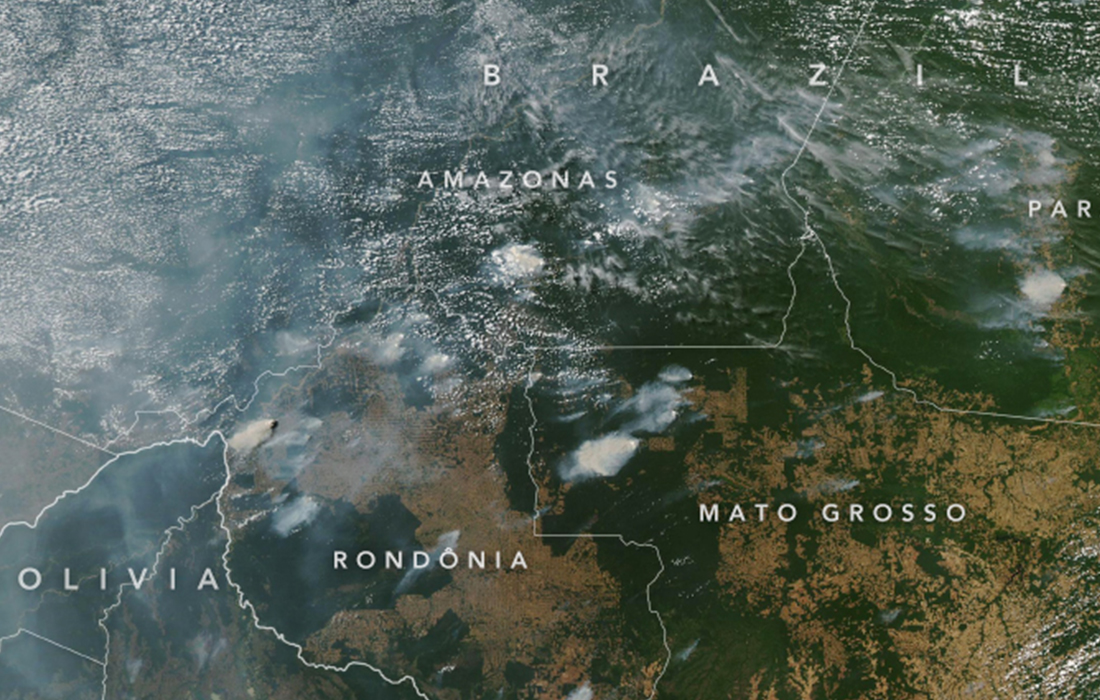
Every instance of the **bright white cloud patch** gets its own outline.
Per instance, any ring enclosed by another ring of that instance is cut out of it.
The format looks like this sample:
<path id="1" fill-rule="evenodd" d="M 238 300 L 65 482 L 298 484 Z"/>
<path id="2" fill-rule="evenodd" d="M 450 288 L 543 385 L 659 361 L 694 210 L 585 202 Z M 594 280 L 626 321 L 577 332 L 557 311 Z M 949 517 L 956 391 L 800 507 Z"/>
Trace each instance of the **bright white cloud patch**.
<path id="1" fill-rule="evenodd" d="M 624 427 L 627 432 L 660 433 L 670 426 L 679 415 L 680 410 L 686 403 L 682 398 L 679 391 L 673 387 L 663 383 L 650 383 L 642 386 L 635 395 L 623 404 L 615 413 L 633 413 L 637 416 Z"/>
<path id="2" fill-rule="evenodd" d="M 611 477 L 617 474 L 634 455 L 640 444 L 640 440 L 629 435 L 614 433 L 596 439 L 585 441 L 572 456 L 565 470 L 564 479 L 573 480 L 595 477 Z"/>
<path id="3" fill-rule="evenodd" d="M 831 494 L 847 492 L 859 486 L 860 481 L 855 479 L 834 479 L 822 483 L 817 489 L 818 493 Z"/>
<path id="4" fill-rule="evenodd" d="M 635 454 L 641 443 L 640 437 L 662 433 L 672 426 L 689 403 L 682 395 L 682 384 L 693 377 L 689 369 L 676 365 L 669 365 L 660 372 L 659 381 L 643 384 L 633 396 L 627 399 L 614 409 L 605 425 L 606 435 L 585 441 L 566 459 L 561 467 L 562 479 L 573 480 L 615 476 Z M 582 412 L 565 417 L 573 419 L 582 416 Z"/>
<path id="5" fill-rule="evenodd" d="M 541 273 L 544 266 L 544 261 L 535 246 L 520 244 L 510 244 L 492 252 L 491 257 L 499 278 L 503 282 L 512 282 L 536 276 Z"/>
<path id="6" fill-rule="evenodd" d="M 1061 276 L 1050 270 L 1040 269 L 1032 272 L 1021 282 L 1021 291 L 1032 306 L 1040 311 L 1048 311 L 1058 299 L 1066 287 L 1066 282 Z"/>
<path id="7" fill-rule="evenodd" d="M 421 372 L 428 374 L 434 374 L 442 372 L 449 368 L 452 363 L 452 358 L 448 355 L 441 353 L 434 353 L 425 358 L 421 366 Z"/>
<path id="8" fill-rule="evenodd" d="M 566 700 L 592 700 L 594 696 L 594 693 L 591 688 L 590 683 L 586 681 L 570 693 L 566 698 Z"/>
<path id="9" fill-rule="evenodd" d="M 679 365 L 669 365 L 662 369 L 658 376 L 661 381 L 669 383 L 680 383 L 688 381 L 694 376 L 689 369 Z"/>

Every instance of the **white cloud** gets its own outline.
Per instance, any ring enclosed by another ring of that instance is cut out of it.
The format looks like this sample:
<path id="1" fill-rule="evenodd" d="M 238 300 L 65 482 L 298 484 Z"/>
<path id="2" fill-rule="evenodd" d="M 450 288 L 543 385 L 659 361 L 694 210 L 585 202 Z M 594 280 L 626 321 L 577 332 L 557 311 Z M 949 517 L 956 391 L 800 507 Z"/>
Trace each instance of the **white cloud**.
<path id="1" fill-rule="evenodd" d="M 439 353 L 433 353 L 423 360 L 421 367 L 421 372 L 428 374 L 436 374 L 445 370 L 451 366 L 453 358 L 447 354 Z"/>
<path id="2" fill-rule="evenodd" d="M 593 700 L 594 695 L 589 682 L 586 681 L 580 686 L 573 690 L 566 698 L 566 700 Z"/>
<path id="3" fill-rule="evenodd" d="M 817 487 L 816 492 L 824 494 L 830 494 L 843 493 L 852 490 L 859 486 L 861 482 L 855 479 L 833 479 L 823 483 Z"/>
<path id="4" fill-rule="evenodd" d="M 563 477 L 568 480 L 582 479 L 592 477 L 611 477 L 617 474 L 634 455 L 640 444 L 640 440 L 629 435 L 618 433 L 612 434 L 584 442 L 571 457 L 564 470 Z"/>
<path id="5" fill-rule="evenodd" d="M 615 476 L 637 451 L 641 443 L 638 435 L 662 433 L 680 417 L 681 409 L 690 403 L 682 398 L 680 390 L 668 382 L 681 383 L 691 378 L 691 372 L 683 367 L 672 365 L 663 369 L 660 374 L 661 381 L 644 384 L 636 393 L 613 410 L 611 424 L 605 427 L 611 431 L 600 437 L 585 441 L 565 461 L 561 468 L 562 479 L 569 480 Z M 583 415 L 582 411 L 566 417 L 571 420 Z"/>
<path id="6" fill-rule="evenodd" d="M 696 638 L 689 646 L 676 654 L 677 661 L 683 662 L 687 660 L 694 652 L 699 645 L 700 639 Z"/>
<path id="7" fill-rule="evenodd" d="M 1045 312 L 1049 310 L 1062 294 L 1066 287 L 1066 282 L 1061 276 L 1051 270 L 1039 269 L 1027 275 L 1021 282 L 1021 291 L 1032 307 L 1039 311 Z"/>
<path id="8" fill-rule="evenodd" d="M 293 446 L 305 446 L 312 438 L 312 434 L 323 425 L 323 421 L 315 417 L 309 416 L 299 417 L 291 416 L 281 423 L 280 435 L 270 442 L 270 446 L 284 445 Z"/>
<path id="9" fill-rule="evenodd" d="M 678 390 L 671 386 L 661 383 L 649 383 L 642 386 L 636 394 L 625 402 L 617 409 L 615 413 L 632 412 L 638 414 L 623 428 L 627 432 L 637 432 L 660 433 L 670 426 L 679 415 L 679 409 L 686 404 Z"/>
<path id="10" fill-rule="evenodd" d="M 680 383 L 688 381 L 693 378 L 693 373 L 688 369 L 679 365 L 669 365 L 662 369 L 658 376 L 659 380 L 669 383 Z"/>
<path id="11" fill-rule="evenodd" d="M 544 266 L 544 260 L 534 246 L 522 244 L 510 244 L 492 252 L 491 257 L 499 280 L 504 283 L 517 281 L 536 276 L 541 273 Z"/>

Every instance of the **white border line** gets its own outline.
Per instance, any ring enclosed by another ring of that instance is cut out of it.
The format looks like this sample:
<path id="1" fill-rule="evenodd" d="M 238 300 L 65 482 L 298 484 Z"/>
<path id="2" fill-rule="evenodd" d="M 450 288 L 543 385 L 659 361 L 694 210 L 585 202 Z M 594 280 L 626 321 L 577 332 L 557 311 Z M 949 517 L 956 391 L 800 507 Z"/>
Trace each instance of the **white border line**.
<path id="1" fill-rule="evenodd" d="M 1 405 L 0 410 L 6 413 L 57 434 L 75 441 L 93 449 L 116 457 L 118 453 L 72 434 L 59 429 L 19 412 Z"/>
<path id="2" fill-rule="evenodd" d="M 228 585 L 236 591 L 238 607 L 251 613 L 254 628 L 270 633 L 284 644 L 296 650 L 299 661 L 307 667 L 341 673 L 357 667 L 372 671 L 388 684 L 397 686 L 409 683 L 421 700 L 431 700 L 420 688 L 415 678 L 408 674 L 394 680 L 370 663 L 353 660 L 342 666 L 307 661 L 302 645 L 289 640 L 274 627 L 261 623 L 256 609 L 233 578 L 228 560 L 233 541 L 221 500 L 231 481 L 227 441 L 221 431 L 215 430 L 201 443 L 192 438 L 158 442 L 127 452 L 114 452 L 107 447 L 131 434 L 144 415 L 173 414 L 188 428 L 203 417 L 216 414 L 224 404 L 232 402 L 237 412 L 246 411 L 260 393 L 259 382 L 268 377 L 282 378 L 301 369 L 321 369 L 323 351 L 332 345 L 338 334 L 330 323 L 332 337 L 316 346 L 316 363 L 293 366 L 281 371 L 266 370 L 253 380 L 253 394 L 242 405 L 233 394 L 209 409 L 200 409 L 190 421 L 175 409 L 135 411 L 133 424 L 102 447 L 3 406 L 2 411 L 112 456 L 80 488 L 64 491 L 38 513 L 33 521 L 12 521 L 0 527 L 0 537 L 13 525 L 35 529 L 44 515 L 66 497 L 78 494 L 90 485 L 103 470 L 120 457 L 155 448 L 184 443 L 205 447 L 214 436 L 222 439 L 226 477 L 221 487 L 206 501 L 191 508 L 191 514 L 166 530 L 166 539 L 157 551 L 149 580 L 155 576 L 162 557 L 174 534 L 196 518 L 200 510 L 214 502 L 227 541 L 221 557 Z M 783 345 L 799 291 L 792 272 L 804 255 L 809 241 L 817 244 L 826 260 L 831 281 L 845 303 L 844 321 L 850 348 L 863 356 L 868 363 L 888 375 L 895 391 L 906 394 L 916 403 L 946 413 L 1082 427 L 1100 428 L 1100 423 L 1034 417 L 990 411 L 955 409 L 921 398 L 914 390 L 899 385 L 898 375 L 878 362 L 856 343 L 850 322 L 852 303 L 840 284 L 834 263 L 824 243 L 809 223 L 809 210 L 791 195 L 785 179 L 800 161 L 859 42 L 876 5 L 876 0 L 872 0 L 843 61 L 793 161 L 782 173 L 780 181 L 784 195 L 802 213 L 804 233 L 799 237 L 800 251 L 786 269 L 792 290 L 779 338 L 773 343 L 758 345 L 605 345 L 586 348 L 550 347 L 530 347 L 534 357 L 541 351 L 689 350 L 777 350 Z M 538 533 L 540 487 L 534 475 L 535 434 L 537 419 L 530 393 L 535 375 L 529 370 L 524 392 L 532 421 L 528 429 L 530 444 L 527 460 L 528 475 L 535 489 L 532 534 L 537 538 L 613 538 L 628 547 L 653 549 L 660 568 L 646 586 L 647 608 L 660 624 L 666 657 L 660 672 L 654 680 L 649 699 L 655 698 L 659 684 L 671 663 L 672 653 L 663 617 L 652 605 L 651 590 L 665 572 L 664 560 L 658 546 L 651 542 L 636 542 L 616 533 Z M 103 667 L 103 700 L 107 697 L 110 633 L 106 626 L 110 613 L 121 604 L 125 588 L 133 584 L 121 583 L 115 603 L 105 608 L 99 624 L 106 636 L 104 661 L 100 661 L 43 636 L 21 627 L 13 634 L 0 639 L 0 652 L 4 643 L 24 633 Z"/>
<path id="3" fill-rule="evenodd" d="M 7 641 L 12 640 L 23 634 L 27 635 L 70 653 L 85 660 L 100 666 L 106 666 L 103 662 L 73 649 L 44 636 L 27 629 L 20 627 L 15 633 L 2 638 L 0 638 L 0 651 L 2 651 L 3 643 Z"/>
<path id="4" fill-rule="evenodd" d="M 535 477 L 533 463 L 536 441 L 535 433 L 538 421 L 530 393 L 535 380 L 534 359 L 539 351 L 573 350 L 560 347 L 535 347 L 527 349 L 535 352 L 523 393 L 531 418 L 528 434 L 530 442 L 527 458 L 528 476 L 535 490 L 532 519 L 532 531 L 535 538 L 616 539 L 626 547 L 651 548 L 657 556 L 659 570 L 646 586 L 646 599 L 648 610 L 657 620 L 661 628 L 666 657 L 659 673 L 654 680 L 648 700 L 653 700 L 657 694 L 659 684 L 671 664 L 672 652 L 664 619 L 652 602 L 652 588 L 666 571 L 661 549 L 651 541 L 643 542 L 628 540 L 620 533 L 539 533 L 538 526 L 541 511 L 540 500 L 541 489 Z M 606 345 L 582 349 L 588 351 L 655 350 L 776 350 L 784 343 L 788 330 L 788 322 L 796 303 L 798 289 L 793 272 L 805 253 L 810 240 L 821 243 L 817 236 L 804 234 L 799 238 L 800 250 L 787 268 L 787 275 L 791 285 L 791 296 L 783 318 L 780 336 L 774 343 L 759 345 Z M 800 161 L 859 42 L 877 2 L 871 1 L 844 59 L 793 160 L 782 173 L 780 180 L 784 194 L 802 212 L 805 229 L 812 234 L 809 222 L 809 212 L 789 194 L 785 178 Z"/>

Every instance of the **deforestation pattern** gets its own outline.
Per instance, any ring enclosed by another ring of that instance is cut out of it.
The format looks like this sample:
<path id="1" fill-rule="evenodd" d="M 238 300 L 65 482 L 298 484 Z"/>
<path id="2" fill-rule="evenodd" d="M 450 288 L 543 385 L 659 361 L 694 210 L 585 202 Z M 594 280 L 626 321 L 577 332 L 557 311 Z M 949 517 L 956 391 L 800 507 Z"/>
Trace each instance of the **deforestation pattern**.
<path id="1" fill-rule="evenodd" d="M 1100 5 L 1086 0 L 68 0 L 0 4 L 0 700 L 972 700 L 1100 697 L 1100 62 Z"/>

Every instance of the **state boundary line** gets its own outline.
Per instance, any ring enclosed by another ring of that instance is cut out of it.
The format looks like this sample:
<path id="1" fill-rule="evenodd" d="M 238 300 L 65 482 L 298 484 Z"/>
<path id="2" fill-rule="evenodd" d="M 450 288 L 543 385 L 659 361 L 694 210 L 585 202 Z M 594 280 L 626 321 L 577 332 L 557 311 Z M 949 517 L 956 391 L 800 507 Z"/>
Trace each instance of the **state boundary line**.
<path id="1" fill-rule="evenodd" d="M 811 243 L 818 247 L 826 261 L 829 279 L 845 304 L 844 321 L 850 349 L 862 355 L 869 364 L 888 375 L 895 392 L 906 394 L 917 404 L 945 413 L 1100 429 L 1100 423 L 1047 418 L 988 411 L 950 408 L 921 397 L 915 390 L 900 385 L 898 374 L 878 362 L 856 342 L 851 323 L 852 301 L 841 286 L 834 262 L 825 243 L 811 225 L 809 210 L 790 194 L 786 179 L 802 158 L 841 78 L 862 38 L 877 3 L 872 0 L 842 63 L 793 161 L 783 172 L 780 179 L 783 194 L 802 214 L 804 232 L 799 237 L 800 251 L 786 268 L 792 290 L 779 337 L 774 343 L 745 345 L 607 345 L 576 348 L 557 346 L 524 348 L 533 354 L 523 394 L 532 419 L 528 429 L 530 443 L 527 457 L 528 475 L 535 490 L 532 517 L 532 536 L 541 539 L 615 539 L 626 547 L 650 549 L 656 554 L 659 570 L 645 587 L 647 608 L 660 624 L 666 657 L 660 671 L 653 680 L 649 700 L 656 697 L 659 684 L 671 664 L 672 652 L 663 616 L 653 606 L 652 589 L 667 569 L 660 548 L 651 541 L 638 542 L 618 533 L 539 533 L 541 489 L 534 475 L 534 459 L 538 421 L 530 391 L 537 379 L 533 371 L 538 352 L 663 351 L 777 350 L 783 346 L 788 330 L 788 322 L 798 297 L 798 288 L 793 273 Z M 250 613 L 255 629 L 273 634 L 279 642 L 296 650 L 299 661 L 307 667 L 341 673 L 360 668 L 373 672 L 391 686 L 400 686 L 409 683 L 416 694 L 424 700 L 429 700 L 411 674 L 394 679 L 367 662 L 353 661 L 341 666 L 308 661 L 304 656 L 305 649 L 272 626 L 261 623 L 258 611 L 233 579 L 228 560 L 233 542 L 232 535 L 221 502 L 231 477 L 227 453 L 223 453 L 227 478 L 215 495 L 197 508 L 214 503 L 227 541 L 221 557 L 228 585 L 235 591 L 239 608 Z M 0 531 L 0 537 L 11 524 L 35 528 L 41 517 L 62 499 L 83 491 L 111 462 L 132 452 L 117 453 L 0 405 L 2 411 L 112 456 L 82 487 L 64 493 L 40 511 L 34 522 L 7 523 Z M 106 694 L 110 634 L 103 662 L 48 638 L 21 627 L 15 633 L 0 639 L 0 650 L 4 642 L 25 634 L 103 667 L 104 672 L 103 687 Z M 242 406 L 246 409 L 259 394 L 258 382 L 267 377 L 282 377 L 305 368 L 320 368 L 322 352 L 335 341 L 335 332 L 329 340 L 316 346 L 317 364 L 297 365 L 281 371 L 266 370 L 253 381 L 254 392 Z M 135 412 L 134 424 L 107 444 L 128 436 L 143 415 L 171 413 L 186 421 L 180 413 L 172 410 Z M 224 399 L 205 415 L 212 415 L 230 400 L 239 412 L 243 408 L 234 395 Z M 139 451 L 177 442 L 199 443 L 191 438 L 180 441 L 158 442 L 134 451 Z M 191 517 L 170 528 L 166 533 L 182 527 L 198 514 L 193 509 Z M 121 601 L 125 583 L 114 606 L 107 607 L 102 622 Z M 207 436 L 207 441 L 216 436 L 225 442 L 224 434 L 216 430 Z"/>
<path id="2" fill-rule="evenodd" d="M 948 414 L 1073 427 L 1100 429 L 1100 422 L 1052 418 L 976 409 L 962 409 L 942 405 L 932 400 L 923 398 L 912 388 L 901 385 L 899 374 L 879 362 L 856 341 L 851 322 L 852 301 L 841 285 L 834 261 L 825 243 L 810 223 L 810 211 L 790 193 L 786 178 L 801 160 L 858 45 L 878 0 L 871 0 L 855 37 L 851 44 L 792 162 L 782 172 L 780 182 L 783 194 L 801 214 L 804 232 L 799 237 L 800 248 L 794 259 L 786 268 L 792 291 L 787 309 L 783 317 L 780 335 L 775 342 L 758 344 L 611 344 L 580 347 L 562 346 L 536 346 L 527 348 L 535 352 L 554 352 L 570 354 L 635 351 L 728 351 L 779 350 L 784 345 L 789 328 L 788 323 L 798 298 L 798 286 L 792 274 L 806 253 L 808 244 L 812 243 L 818 247 L 826 263 L 828 279 L 844 303 L 844 326 L 849 348 L 862 356 L 866 362 L 889 377 L 891 387 L 895 392 L 908 396 L 915 404 Z"/>
<path id="3" fill-rule="evenodd" d="M 527 460 L 528 476 L 534 488 L 532 523 L 532 535 L 538 539 L 615 539 L 628 548 L 645 548 L 654 550 L 660 568 L 645 588 L 647 608 L 660 625 L 665 656 L 661 669 L 653 681 L 647 700 L 655 700 L 659 685 L 673 660 L 667 628 L 662 615 L 652 604 L 652 589 L 667 569 L 660 549 L 653 541 L 640 542 L 628 539 L 620 533 L 539 533 L 538 522 L 541 516 L 540 494 L 541 488 L 534 474 L 534 459 L 538 421 L 530 391 L 536 380 L 534 368 L 538 353 L 548 351 L 585 352 L 641 350 L 776 350 L 782 346 L 788 333 L 788 323 L 797 300 L 798 288 L 793 271 L 806 253 L 808 243 L 815 241 L 824 247 L 815 234 L 811 236 L 805 234 L 799 236 L 799 252 L 786 269 L 792 292 L 782 322 L 780 335 L 774 343 L 753 345 L 606 345 L 587 348 L 549 347 L 527 347 L 532 356 L 524 389 L 524 396 L 531 419 L 528 429 L 529 445 Z M 821 104 L 793 160 L 782 173 L 780 180 L 784 194 L 802 212 L 804 227 L 810 233 L 809 212 L 790 195 L 785 178 L 800 161 L 828 105 L 834 91 L 863 36 L 867 24 L 875 8 L 877 0 L 871 0 L 842 63 Z M 833 280 L 839 289 L 834 273 Z M 828 265 L 832 271 L 831 258 Z"/>

